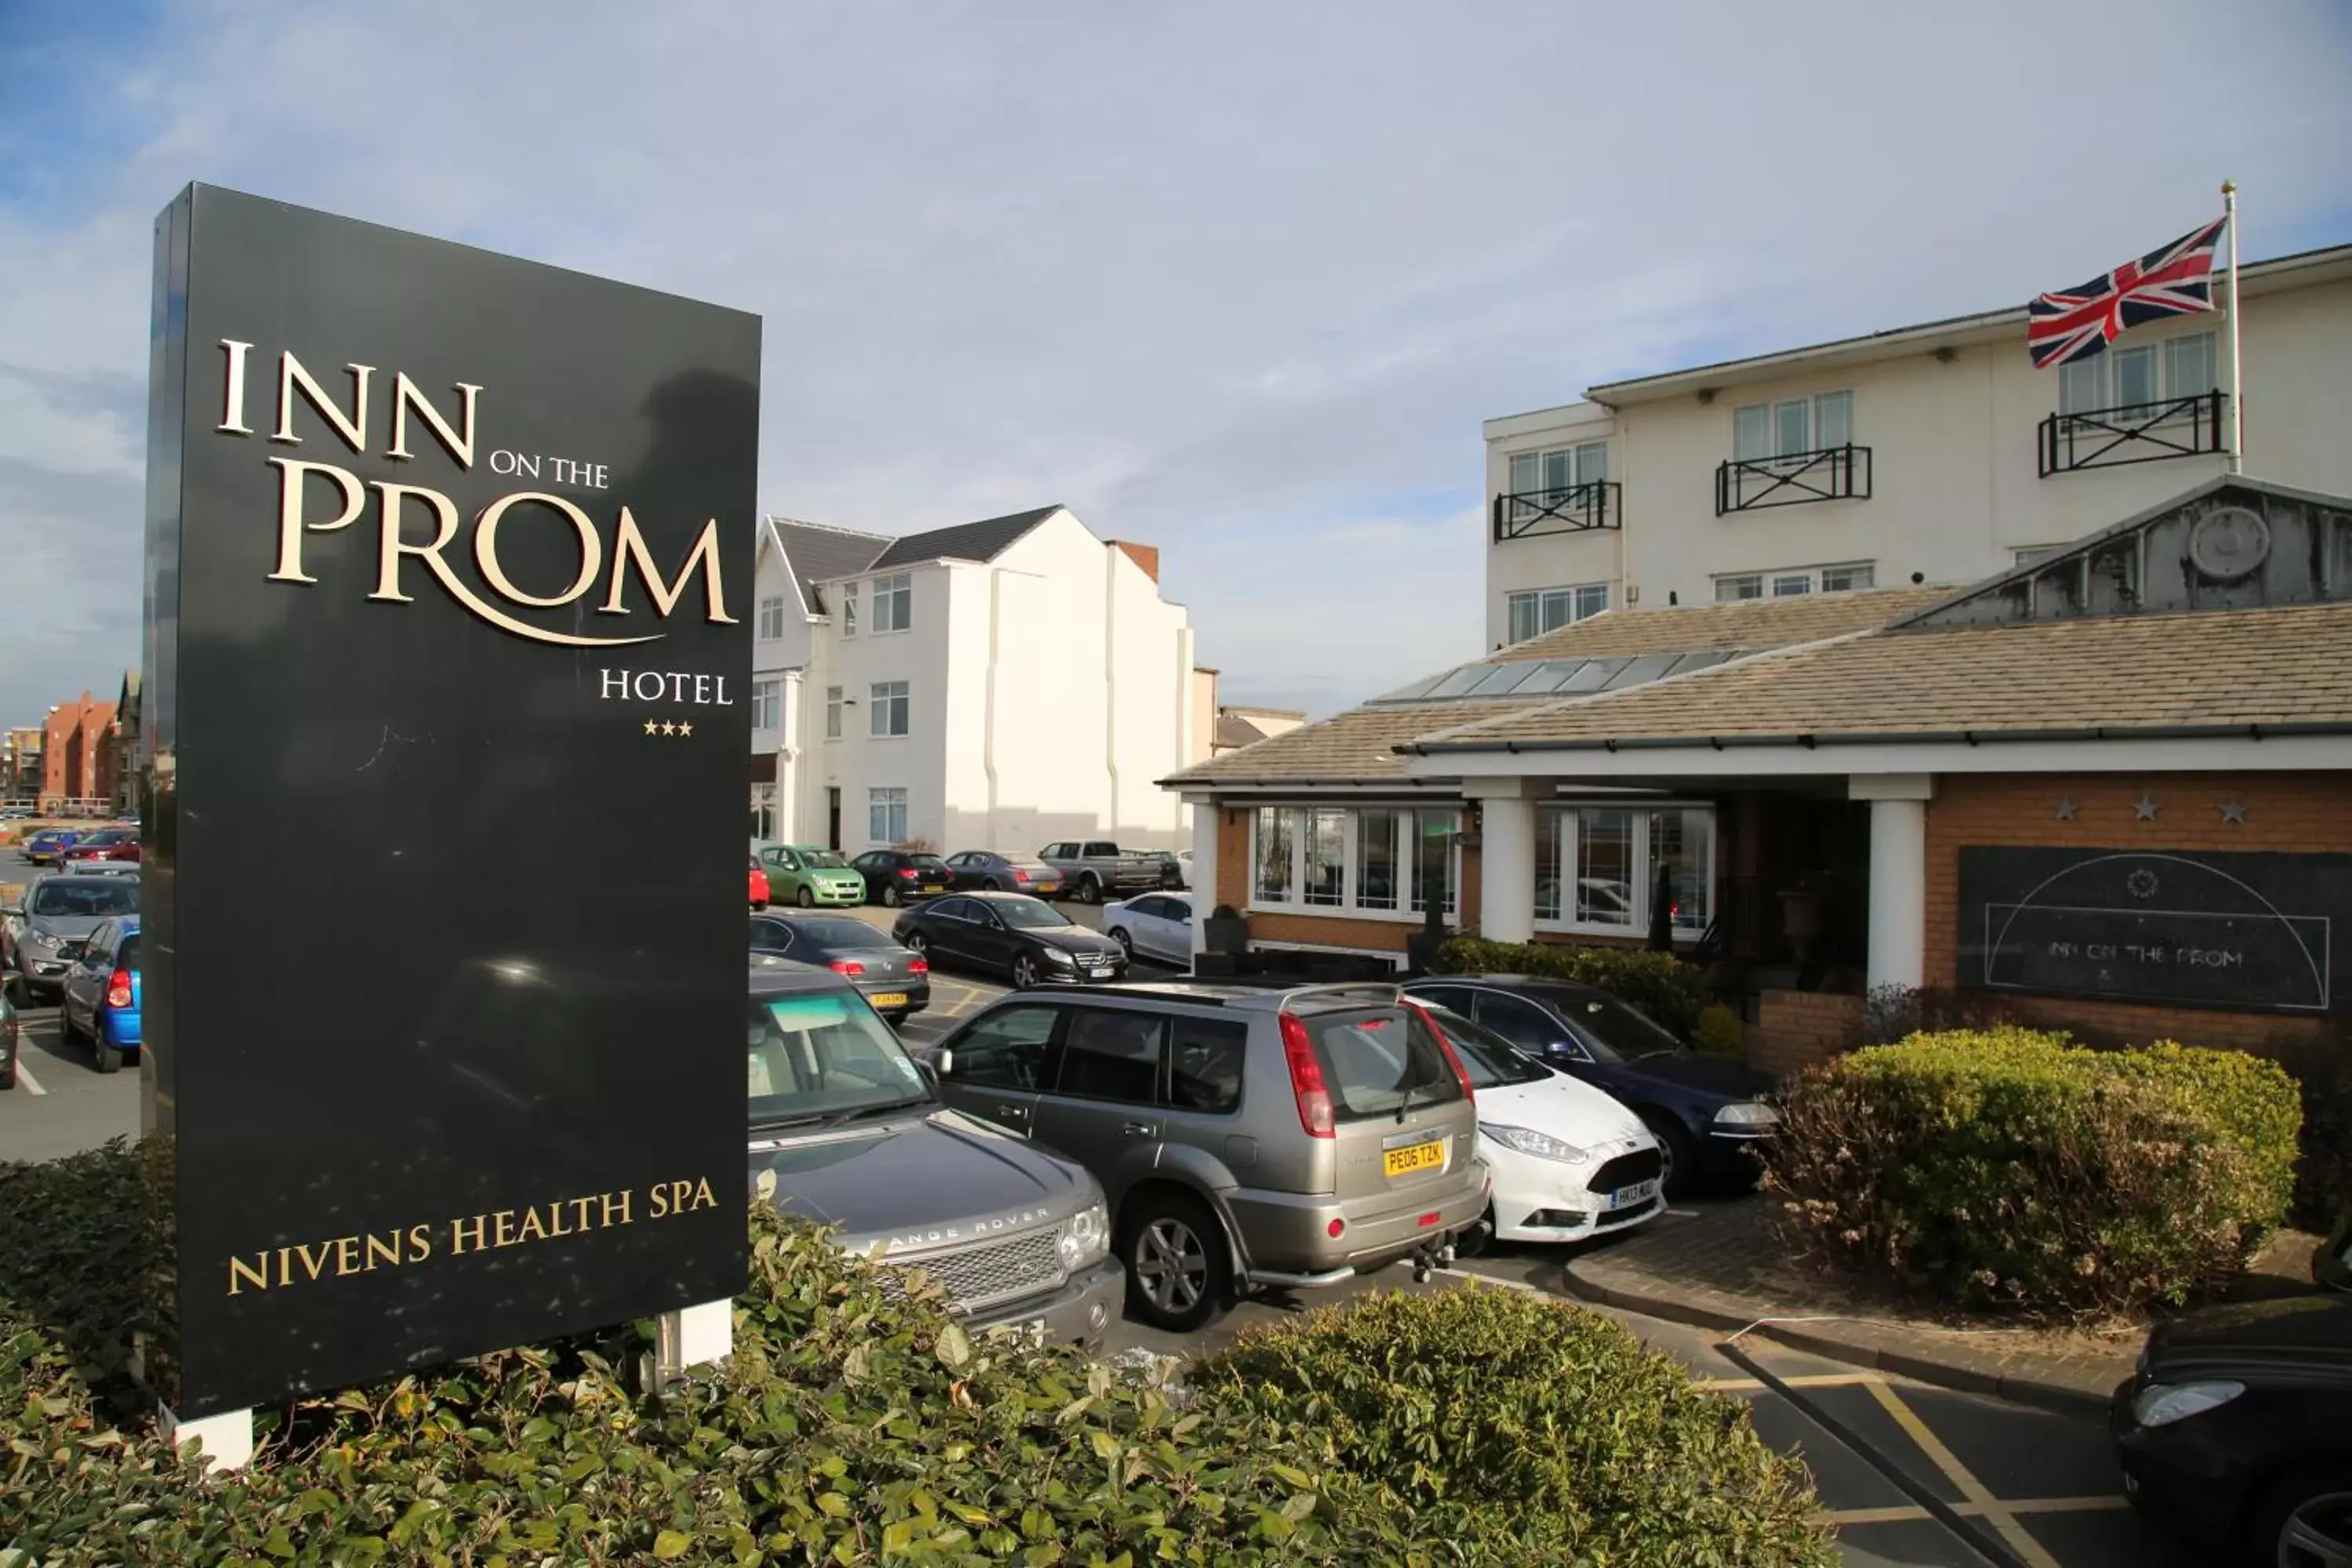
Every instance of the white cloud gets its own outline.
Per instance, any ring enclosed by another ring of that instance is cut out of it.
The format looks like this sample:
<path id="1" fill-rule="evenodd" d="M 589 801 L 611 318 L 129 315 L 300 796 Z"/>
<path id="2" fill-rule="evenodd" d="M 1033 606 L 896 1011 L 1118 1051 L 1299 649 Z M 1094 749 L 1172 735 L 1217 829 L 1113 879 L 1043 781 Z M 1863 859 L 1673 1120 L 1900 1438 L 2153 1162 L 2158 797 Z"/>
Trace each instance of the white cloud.
<path id="1" fill-rule="evenodd" d="M 1329 709 L 1478 648 L 1482 418 L 1563 402 L 1606 377 L 2000 303 L 2086 275 L 2197 222 L 2224 173 L 2243 182 L 2254 254 L 2334 238 L 2352 205 L 2338 151 L 2352 142 L 2341 8 L 2292 0 L 2235 16 L 2218 48 L 2210 8 L 2176 0 L 2062 9 L 2003 0 L 1963 13 L 1841 2 L 1790 14 L 1700 3 L 1601 10 L 1552 5 L 1092 7 L 1008 0 L 992 5 L 425 3 L 338 8 L 208 0 L 149 38 L 94 37 L 67 61 L 80 111 L 34 125 L 0 105 L 0 146 L 83 160 L 77 127 L 146 127 L 131 149 L 93 161 L 68 202 L 0 199 L 0 357 L 38 374 L 0 385 L 0 584 L 22 583 L 27 531 L 75 543 L 42 564 L 70 599 L 110 608 L 0 646 L 0 714 L 30 714 L 134 657 L 136 491 L 119 477 L 139 437 L 90 395 L 143 376 L 151 218 L 184 180 L 197 177 L 756 310 L 768 322 L 761 504 L 792 515 L 878 530 L 914 529 L 1059 500 L 1105 532 L 1152 542 L 1231 692 Z"/>

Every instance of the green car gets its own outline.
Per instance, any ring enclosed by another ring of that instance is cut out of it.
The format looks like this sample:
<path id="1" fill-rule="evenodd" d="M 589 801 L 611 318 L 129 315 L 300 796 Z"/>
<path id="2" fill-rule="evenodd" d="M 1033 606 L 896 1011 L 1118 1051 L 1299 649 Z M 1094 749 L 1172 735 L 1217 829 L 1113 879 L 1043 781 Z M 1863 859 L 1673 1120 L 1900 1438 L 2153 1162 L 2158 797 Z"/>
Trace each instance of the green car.
<path id="1" fill-rule="evenodd" d="M 772 902 L 789 902 L 803 907 L 858 905 L 866 901 L 865 878 L 836 851 L 819 847 L 771 845 L 759 849 L 758 861 L 768 876 Z"/>

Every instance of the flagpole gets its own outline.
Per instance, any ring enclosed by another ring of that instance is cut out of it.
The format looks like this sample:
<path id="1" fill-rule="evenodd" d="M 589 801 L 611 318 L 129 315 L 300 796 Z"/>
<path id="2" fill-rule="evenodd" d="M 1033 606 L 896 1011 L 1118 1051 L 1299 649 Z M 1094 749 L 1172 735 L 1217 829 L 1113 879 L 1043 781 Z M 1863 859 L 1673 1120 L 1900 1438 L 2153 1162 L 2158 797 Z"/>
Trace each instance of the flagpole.
<path id="1" fill-rule="evenodd" d="M 2243 446 L 2243 402 L 2239 299 L 2239 242 L 2235 181 L 2226 179 L 2220 188 L 2224 200 L 2228 243 L 2227 301 L 2231 435 L 2227 465 L 2229 474 L 2242 473 Z"/>

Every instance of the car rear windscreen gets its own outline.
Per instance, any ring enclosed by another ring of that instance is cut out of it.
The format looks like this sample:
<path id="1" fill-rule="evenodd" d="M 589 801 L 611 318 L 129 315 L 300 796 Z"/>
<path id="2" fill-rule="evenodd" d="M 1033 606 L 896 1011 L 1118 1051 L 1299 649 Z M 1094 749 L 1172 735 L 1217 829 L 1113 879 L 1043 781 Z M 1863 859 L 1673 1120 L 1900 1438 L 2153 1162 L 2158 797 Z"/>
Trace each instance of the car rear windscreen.
<path id="1" fill-rule="evenodd" d="M 1418 1015 L 1400 1007 L 1389 1006 L 1301 1016 L 1323 1071 L 1337 1121 L 1344 1122 L 1395 1114 L 1405 1105 L 1440 1104 L 1461 1100 L 1463 1091 L 1440 1044 Z"/>
<path id="2" fill-rule="evenodd" d="M 115 963 L 118 969 L 137 973 L 141 970 L 140 955 L 141 944 L 139 936 L 135 933 L 124 938 L 116 952 Z"/>

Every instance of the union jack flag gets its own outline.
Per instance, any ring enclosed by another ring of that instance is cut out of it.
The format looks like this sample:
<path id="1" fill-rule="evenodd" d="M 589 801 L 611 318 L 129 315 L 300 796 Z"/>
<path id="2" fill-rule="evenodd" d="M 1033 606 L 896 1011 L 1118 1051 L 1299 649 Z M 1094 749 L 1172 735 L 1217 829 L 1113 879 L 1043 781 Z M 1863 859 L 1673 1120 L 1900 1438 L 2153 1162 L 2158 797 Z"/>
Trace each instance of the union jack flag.
<path id="1" fill-rule="evenodd" d="M 2210 275 L 2215 249 L 2228 219 L 2223 218 L 2073 289 L 2042 294 L 2029 305 L 2029 348 L 2035 366 L 2044 368 L 2102 353 L 2117 334 L 2131 327 L 2166 317 L 2212 310 Z"/>

